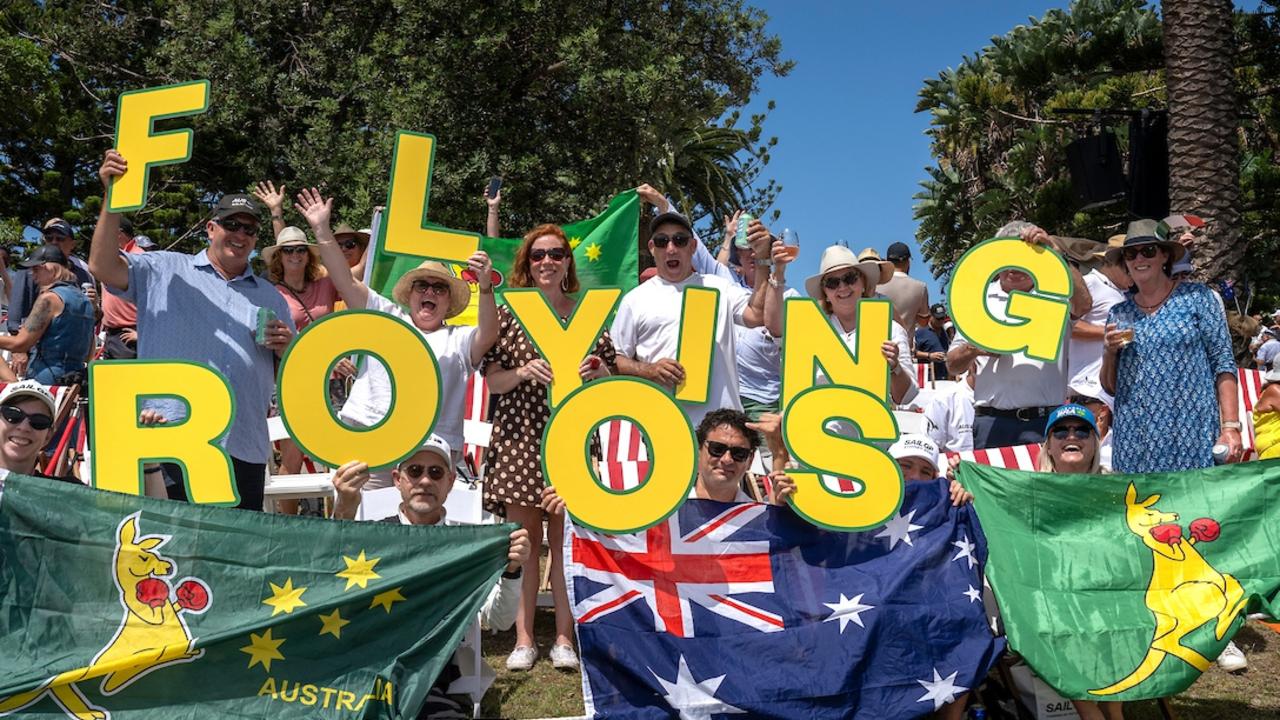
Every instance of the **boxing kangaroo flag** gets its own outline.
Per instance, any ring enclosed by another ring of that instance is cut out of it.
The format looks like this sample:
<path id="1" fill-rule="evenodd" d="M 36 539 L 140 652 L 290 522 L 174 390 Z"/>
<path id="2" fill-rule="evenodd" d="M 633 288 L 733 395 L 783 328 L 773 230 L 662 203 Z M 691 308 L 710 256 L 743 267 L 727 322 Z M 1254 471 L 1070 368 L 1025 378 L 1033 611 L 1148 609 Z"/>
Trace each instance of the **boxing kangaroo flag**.
<path id="1" fill-rule="evenodd" d="M 500 526 L 428 528 L 287 517 L 127 496 L 49 480 L 10 475 L 0 486 L 0 672 L 0 715 L 103 720 L 195 718 L 415 718 L 430 686 L 447 662 L 505 565 L 509 530 Z"/>
<path id="2" fill-rule="evenodd" d="M 1065 475 L 1009 471 L 967 463 L 960 465 L 959 481 L 974 494 L 977 513 L 991 542 L 987 576 L 997 598 L 1011 648 L 1023 656 L 1039 675 L 1066 698 L 1098 700 L 1136 700 L 1167 696 L 1185 690 L 1206 670 L 1253 610 L 1275 615 L 1275 599 L 1280 586 L 1280 557 L 1274 529 L 1280 520 L 1275 499 L 1280 482 L 1280 460 L 1229 465 L 1204 470 L 1136 475 Z"/>
<path id="3" fill-rule="evenodd" d="M 984 541 L 968 507 L 951 508 L 944 480 L 933 483 L 910 483 L 900 513 L 882 528 L 855 534 L 819 530 L 787 507 L 690 500 L 664 522 L 639 534 L 605 535 L 574 525 L 565 547 L 565 563 L 584 667 L 584 694 L 589 718 L 728 718 L 744 712 L 748 717 L 885 719 L 926 717 L 980 684 L 1004 645 L 991 634 L 980 597 Z"/>
<path id="4" fill-rule="evenodd" d="M 573 250 L 576 273 L 582 290 L 600 287 L 621 287 L 624 292 L 638 285 L 638 233 L 640 202 L 635 190 L 629 190 L 611 199 L 604 213 L 592 218 L 561 226 Z M 369 287 L 389 299 L 396 281 L 406 272 L 418 266 L 422 258 L 397 255 L 384 252 L 379 248 L 376 253 Z M 506 275 L 511 271 L 522 238 L 493 238 L 483 237 L 480 249 L 488 253 L 493 263 L 495 285 L 500 291 L 508 288 Z M 478 296 L 475 279 L 462 275 L 466 265 L 453 265 L 454 272 L 472 283 L 471 305 L 450 322 L 458 324 L 476 325 Z"/>

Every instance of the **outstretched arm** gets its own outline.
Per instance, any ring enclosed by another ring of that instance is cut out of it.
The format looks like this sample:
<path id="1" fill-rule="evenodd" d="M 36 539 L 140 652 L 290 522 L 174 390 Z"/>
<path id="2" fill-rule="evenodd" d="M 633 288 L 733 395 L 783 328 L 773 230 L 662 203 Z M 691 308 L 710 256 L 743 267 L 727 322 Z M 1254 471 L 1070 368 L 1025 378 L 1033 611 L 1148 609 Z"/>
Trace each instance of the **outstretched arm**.
<path id="1" fill-rule="evenodd" d="M 116 240 L 119 229 L 119 215 L 107 211 L 106 190 L 114 178 L 123 175 L 127 168 L 127 161 L 113 149 L 105 154 L 103 163 L 99 170 L 99 175 L 104 188 L 104 195 L 98 223 L 95 228 L 90 249 L 89 265 L 90 271 L 97 280 L 119 290 L 128 290 L 129 268 L 127 261 L 119 254 L 119 246 Z"/>
<path id="2" fill-rule="evenodd" d="M 316 188 L 305 189 L 298 194 L 295 208 L 307 221 L 316 237 L 321 261 L 333 282 L 335 288 L 349 308 L 362 309 L 367 307 L 369 290 L 362 282 L 354 278 L 343 254 L 335 239 L 330 226 L 333 198 L 324 199 Z"/>

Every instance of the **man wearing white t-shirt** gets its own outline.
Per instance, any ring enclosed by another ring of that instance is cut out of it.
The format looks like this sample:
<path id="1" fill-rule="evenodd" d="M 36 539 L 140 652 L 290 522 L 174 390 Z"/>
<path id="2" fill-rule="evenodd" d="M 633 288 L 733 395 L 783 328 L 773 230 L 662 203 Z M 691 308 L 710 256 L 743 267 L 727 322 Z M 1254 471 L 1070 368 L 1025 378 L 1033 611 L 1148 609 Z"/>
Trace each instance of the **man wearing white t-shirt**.
<path id="1" fill-rule="evenodd" d="M 974 399 L 975 373 L 972 368 L 948 391 L 939 393 L 933 396 L 923 410 L 927 423 L 927 434 L 942 450 L 949 452 L 960 452 L 973 450 Z"/>
<path id="2" fill-rule="evenodd" d="M 1024 353 L 1005 354 L 992 352 L 975 346 L 958 330 L 946 357 L 949 372 L 958 373 L 977 361 L 975 384 L 974 450 L 1043 442 L 1045 418 L 1066 399 L 1068 382 L 1067 369 L 1069 351 L 1065 336 L 1056 363 L 1050 363 L 1030 358 Z M 1004 323 L 1011 323 L 1007 310 L 1010 292 L 1034 293 L 1034 279 L 1022 270 L 1004 269 L 987 288 L 986 306 L 991 316 Z M 1070 314 L 1073 320 L 1086 314 L 1092 306 L 1092 298 L 1077 268 L 1068 264 L 1072 282 Z M 1000 237 L 1022 237 L 1027 243 L 1056 246 L 1056 240 L 1035 225 L 1020 222 L 1009 224 L 998 233 Z"/>
<path id="3" fill-rule="evenodd" d="M 1088 383 L 1097 381 L 1101 370 L 1103 348 L 1102 343 L 1106 320 L 1111 308 L 1125 299 L 1124 293 L 1132 284 L 1120 256 L 1115 254 L 1108 257 L 1104 252 L 1097 255 L 1103 258 L 1103 264 L 1083 277 L 1092 299 L 1092 304 L 1088 312 L 1072 324 L 1070 334 L 1068 375 L 1070 382 Z"/>
<path id="4" fill-rule="evenodd" d="M 685 369 L 676 361 L 685 287 L 710 287 L 720 292 L 707 403 L 680 403 L 695 428 L 710 409 L 720 408 L 741 409 L 734 325 L 753 327 L 765 325 L 776 338 L 782 335 L 782 290 L 785 286 L 785 266 L 789 261 L 780 242 L 771 241 L 767 230 L 758 220 L 752 223 L 749 235 L 753 245 L 773 248 L 773 262 L 756 260 L 756 292 L 750 292 L 720 277 L 694 273 L 692 262 L 696 240 L 690 222 L 677 212 L 659 214 L 650 225 L 649 249 L 655 258 L 658 274 L 623 296 L 610 332 L 618 353 L 619 373 L 641 377 L 673 389 L 685 380 Z"/>

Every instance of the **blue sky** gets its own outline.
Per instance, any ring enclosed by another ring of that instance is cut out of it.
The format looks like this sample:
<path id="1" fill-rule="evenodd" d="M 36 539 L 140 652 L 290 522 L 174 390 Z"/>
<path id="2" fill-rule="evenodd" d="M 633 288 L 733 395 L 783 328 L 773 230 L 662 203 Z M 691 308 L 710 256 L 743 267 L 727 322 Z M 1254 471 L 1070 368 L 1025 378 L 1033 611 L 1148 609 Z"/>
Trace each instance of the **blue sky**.
<path id="1" fill-rule="evenodd" d="M 778 103 L 766 122 L 765 133 L 780 138 L 765 172 L 784 186 L 775 206 L 783 214 L 773 231 L 788 227 L 800 232 L 801 254 L 788 274 L 789 286 L 801 288 L 805 277 L 815 273 L 821 250 L 843 238 L 855 252 L 869 246 L 883 254 L 890 242 L 904 241 L 913 249 L 912 275 L 929 282 L 931 300 L 941 297 L 937 281 L 932 278 L 916 247 L 912 197 L 931 160 L 927 135 L 928 115 L 913 112 L 922 82 L 986 46 L 991 38 L 1065 3 L 1031 2 L 1020 0 L 924 0 L 917 2 L 826 2 L 786 0 L 754 0 L 770 17 L 769 30 L 781 38 L 784 56 L 797 62 L 790 76 L 763 78 L 755 103 L 748 109 L 759 112 L 770 98 Z"/>

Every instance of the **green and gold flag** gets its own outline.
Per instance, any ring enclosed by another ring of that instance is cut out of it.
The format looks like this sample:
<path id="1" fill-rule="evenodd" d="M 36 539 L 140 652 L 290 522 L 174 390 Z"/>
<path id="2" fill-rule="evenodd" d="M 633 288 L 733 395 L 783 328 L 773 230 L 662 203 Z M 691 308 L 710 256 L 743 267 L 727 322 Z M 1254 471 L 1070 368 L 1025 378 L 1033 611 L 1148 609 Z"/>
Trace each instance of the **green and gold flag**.
<path id="1" fill-rule="evenodd" d="M 1280 497 L 1280 460 L 1228 465 L 1208 470 L 1136 475 L 1068 475 L 1009 471 L 965 462 L 959 467 L 959 480 L 972 494 L 989 549 L 987 576 L 998 601 L 1011 648 L 1023 656 L 1035 672 L 1066 698 L 1102 701 L 1151 699 L 1175 694 L 1188 688 L 1220 653 L 1250 612 L 1260 611 L 1275 617 L 1280 574 Z"/>
<path id="2" fill-rule="evenodd" d="M 635 190 L 629 190 L 613 198 L 604 213 L 593 218 L 561 226 L 573 247 L 577 274 L 583 290 L 601 287 L 620 287 L 625 292 L 638 285 L 638 233 L 640 202 Z M 383 296 L 390 298 L 392 289 L 400 276 L 421 264 L 422 258 L 385 253 L 379 248 L 376 252 L 369 286 Z M 497 289 L 506 289 L 506 278 L 512 267 L 521 238 L 493 238 L 483 237 L 480 248 L 488 253 L 495 269 L 503 278 Z M 473 285 L 471 305 L 451 322 L 458 324 L 475 324 L 477 296 Z M 454 265 L 454 273 L 460 273 L 464 266 Z"/>
<path id="3" fill-rule="evenodd" d="M 414 718 L 435 678 L 450 658 L 505 565 L 510 526 L 418 527 L 279 516 L 129 496 L 12 474 L 0 484 L 0 672 L 0 715 L 105 720 L 200 718 Z"/>

